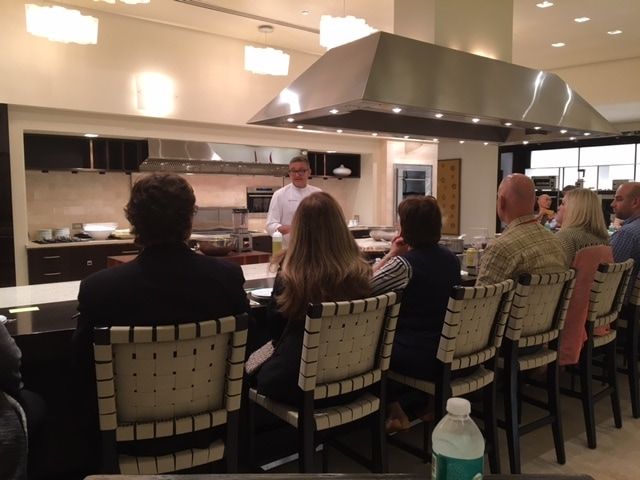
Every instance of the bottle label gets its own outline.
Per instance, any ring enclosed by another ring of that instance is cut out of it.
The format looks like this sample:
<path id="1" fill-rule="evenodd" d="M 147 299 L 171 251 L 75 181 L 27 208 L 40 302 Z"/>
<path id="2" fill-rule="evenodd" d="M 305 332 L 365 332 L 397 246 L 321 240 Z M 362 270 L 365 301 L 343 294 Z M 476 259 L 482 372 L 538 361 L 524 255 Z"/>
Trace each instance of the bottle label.
<path id="1" fill-rule="evenodd" d="M 432 457 L 432 469 L 431 480 L 481 480 L 483 477 L 483 465 L 484 457 L 480 457 L 476 459 L 461 459 L 449 457 L 433 452 Z"/>

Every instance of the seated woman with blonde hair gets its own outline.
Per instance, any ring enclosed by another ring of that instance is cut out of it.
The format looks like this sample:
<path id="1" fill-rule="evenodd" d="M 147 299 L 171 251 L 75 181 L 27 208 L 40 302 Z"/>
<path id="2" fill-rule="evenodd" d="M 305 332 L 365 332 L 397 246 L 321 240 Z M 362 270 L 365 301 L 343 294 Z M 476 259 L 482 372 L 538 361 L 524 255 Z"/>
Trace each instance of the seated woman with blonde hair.
<path id="1" fill-rule="evenodd" d="M 258 392 L 278 401 L 295 405 L 302 399 L 302 392 L 298 386 L 298 379 L 306 313 L 309 303 L 352 300 L 367 297 L 380 290 L 376 283 L 381 278 L 387 291 L 405 286 L 408 281 L 408 268 L 400 269 L 392 276 L 378 276 L 372 280 L 372 269 L 365 260 L 348 228 L 342 211 L 335 199 L 325 192 L 316 192 L 303 199 L 300 203 L 293 218 L 291 235 L 288 248 L 271 263 L 279 266 L 270 303 L 267 309 L 267 320 L 274 349 L 273 353 L 253 374 L 251 380 Z"/>
<path id="2" fill-rule="evenodd" d="M 577 188 L 567 192 L 558 211 L 557 216 L 562 226 L 561 230 L 555 236 L 561 242 L 567 256 L 567 264 L 571 265 L 577 252 L 585 247 L 608 244 L 609 238 L 600 201 L 596 193 L 587 189 Z"/>

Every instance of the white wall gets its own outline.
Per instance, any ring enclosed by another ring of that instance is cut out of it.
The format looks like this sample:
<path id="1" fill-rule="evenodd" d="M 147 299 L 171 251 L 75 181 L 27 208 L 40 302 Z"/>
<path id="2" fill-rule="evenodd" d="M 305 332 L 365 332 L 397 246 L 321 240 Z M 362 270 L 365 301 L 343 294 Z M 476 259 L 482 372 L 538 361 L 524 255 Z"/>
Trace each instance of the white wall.
<path id="1" fill-rule="evenodd" d="M 487 228 L 488 232 L 495 233 L 495 221 L 498 161 L 498 147 L 490 145 L 486 146 L 481 144 L 469 142 L 462 144 L 455 142 L 440 142 L 438 150 L 438 159 L 444 159 L 461 158 L 461 197 L 460 232 L 470 236 L 474 227 Z"/>
<path id="2" fill-rule="evenodd" d="M 100 19 L 98 45 L 62 44 L 28 34 L 25 27 L 24 0 L 2 0 L 0 19 L 0 43 L 3 53 L 0 65 L 0 103 L 130 115 L 137 115 L 134 75 L 144 72 L 158 72 L 170 77 L 175 85 L 174 110 L 168 118 L 211 123 L 244 124 L 261 108 L 303 71 L 316 60 L 317 56 L 291 51 L 290 72 L 288 78 L 251 74 L 243 69 L 244 41 L 97 11 L 90 13 Z"/>

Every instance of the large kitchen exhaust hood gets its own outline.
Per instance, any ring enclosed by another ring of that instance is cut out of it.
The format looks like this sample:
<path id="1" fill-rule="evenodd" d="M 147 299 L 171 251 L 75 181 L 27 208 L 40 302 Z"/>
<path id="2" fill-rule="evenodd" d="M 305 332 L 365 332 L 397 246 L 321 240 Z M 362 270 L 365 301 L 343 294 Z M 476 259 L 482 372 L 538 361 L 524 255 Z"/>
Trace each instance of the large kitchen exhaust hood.
<path id="1" fill-rule="evenodd" d="M 328 51 L 251 119 L 248 123 L 291 128 L 299 127 L 327 131 L 364 132 L 401 138 L 431 139 L 435 137 L 485 141 L 501 144 L 514 142 L 558 140 L 573 137 L 613 135 L 619 133 L 610 123 L 554 73 L 532 69 L 383 32 L 379 32 L 365 38 Z"/>
<path id="2" fill-rule="evenodd" d="M 297 149 L 270 147 L 264 147 L 166 139 L 148 139 L 148 157 L 140 166 L 140 171 L 153 171 L 183 173 L 207 173 L 257 175 L 288 176 L 288 161 L 293 157 L 301 154 L 301 150 Z"/>

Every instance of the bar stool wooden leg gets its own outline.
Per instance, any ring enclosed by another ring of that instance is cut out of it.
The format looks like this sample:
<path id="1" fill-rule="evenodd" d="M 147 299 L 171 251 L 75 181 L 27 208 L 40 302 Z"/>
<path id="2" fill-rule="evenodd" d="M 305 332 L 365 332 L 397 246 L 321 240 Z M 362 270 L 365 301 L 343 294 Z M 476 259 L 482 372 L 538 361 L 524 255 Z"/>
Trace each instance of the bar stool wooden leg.
<path id="1" fill-rule="evenodd" d="M 585 423 L 588 447 L 591 449 L 596 449 L 596 437 L 594 411 L 594 405 L 592 379 L 592 372 L 591 349 L 589 345 L 585 345 L 582 352 L 580 360 L 580 373 L 581 395 L 581 399 L 583 406 L 583 412 Z"/>
<path id="2" fill-rule="evenodd" d="M 504 395 L 505 407 L 505 422 L 509 455 L 510 469 L 512 474 L 521 474 L 519 440 L 519 425 L 518 420 L 519 416 L 518 409 L 518 370 L 517 365 L 512 365 L 511 355 L 507 353 L 504 358 L 505 366 L 504 370 L 505 380 L 505 391 Z"/>
<path id="3" fill-rule="evenodd" d="M 565 464 L 566 460 L 561 417 L 559 402 L 560 395 L 559 388 L 559 369 L 557 360 L 548 366 L 547 375 L 547 386 L 549 413 L 553 416 L 552 429 L 557 459 L 559 464 Z"/>
<path id="4" fill-rule="evenodd" d="M 619 392 L 617 378 L 616 353 L 616 344 L 614 340 L 606 346 L 606 357 L 608 377 L 608 382 L 611 388 L 611 402 L 614 415 L 614 423 L 617 429 L 622 427 L 622 420 L 620 403 L 619 398 Z"/>
<path id="5" fill-rule="evenodd" d="M 484 432 L 486 437 L 489 461 L 491 473 L 496 474 L 500 474 L 500 457 L 498 437 L 498 431 L 496 411 L 496 383 L 494 380 L 490 386 L 483 388 L 483 404 Z"/>

